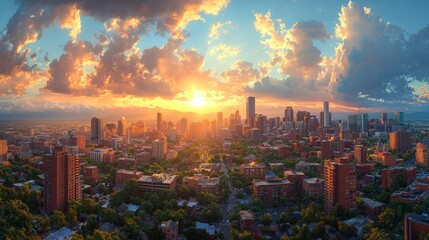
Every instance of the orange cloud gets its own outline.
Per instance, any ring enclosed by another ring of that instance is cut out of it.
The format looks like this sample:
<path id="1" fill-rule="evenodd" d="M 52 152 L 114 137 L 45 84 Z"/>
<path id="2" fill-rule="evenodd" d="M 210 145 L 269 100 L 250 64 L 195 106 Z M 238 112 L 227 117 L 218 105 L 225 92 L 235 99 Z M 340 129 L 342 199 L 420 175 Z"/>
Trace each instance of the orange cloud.
<path id="1" fill-rule="evenodd" d="M 224 43 L 220 43 L 220 44 L 214 46 L 210 49 L 209 54 L 212 56 L 217 57 L 218 60 L 221 60 L 225 58 L 233 57 L 237 56 L 240 51 L 240 50 L 238 47 L 230 45 Z"/>

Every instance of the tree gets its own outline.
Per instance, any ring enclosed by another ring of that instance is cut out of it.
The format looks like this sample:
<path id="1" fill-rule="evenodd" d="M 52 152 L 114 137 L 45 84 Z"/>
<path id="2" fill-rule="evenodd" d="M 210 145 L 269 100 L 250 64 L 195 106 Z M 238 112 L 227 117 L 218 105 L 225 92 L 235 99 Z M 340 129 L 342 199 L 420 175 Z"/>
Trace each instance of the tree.
<path id="1" fill-rule="evenodd" d="M 77 214 L 76 210 L 73 208 L 69 208 L 66 214 L 66 219 L 69 226 L 71 227 L 76 225 L 78 217 Z"/>
<path id="2" fill-rule="evenodd" d="M 395 212 L 390 208 L 386 208 L 378 217 L 378 222 L 380 226 L 380 227 L 385 228 L 390 230 L 394 228 L 395 226 Z"/>
<path id="3" fill-rule="evenodd" d="M 185 185 L 182 184 L 177 188 L 178 196 L 183 199 L 188 199 L 190 197 L 191 193 L 191 189 Z"/>
<path id="4" fill-rule="evenodd" d="M 308 207 L 301 210 L 301 215 L 304 222 L 308 224 L 312 222 L 316 222 L 319 221 L 320 215 L 320 213 L 316 206 L 313 204 L 312 204 L 308 206 Z"/>
<path id="5" fill-rule="evenodd" d="M 85 239 L 90 240 L 118 240 L 123 239 L 118 231 L 108 232 L 103 231 L 99 229 L 96 229 L 93 234 L 92 236 L 89 236 Z"/>
<path id="6" fill-rule="evenodd" d="M 29 211 L 28 206 L 21 201 L 15 199 L 8 202 L 4 202 L 1 198 L 0 201 L 0 236 L 10 236 L 14 239 L 24 233 L 25 239 L 29 237 L 27 236 L 32 236 L 33 234 L 32 230 L 33 226 L 33 217 Z"/>
<path id="7" fill-rule="evenodd" d="M 272 223 L 272 217 L 270 213 L 268 212 L 264 213 L 261 217 L 261 221 L 264 226 L 266 226 L 266 227 L 271 225 Z"/>
<path id="8" fill-rule="evenodd" d="M 217 197 L 214 195 L 210 193 L 200 192 L 202 193 L 197 194 L 197 201 L 203 205 L 206 205 L 210 203 L 215 202 L 217 201 Z"/>
<path id="9" fill-rule="evenodd" d="M 210 202 L 212 203 L 209 203 L 203 214 L 203 217 L 207 222 L 212 223 L 217 222 L 222 218 L 222 214 L 220 210 L 220 206 L 216 203 L 214 202 Z"/>
<path id="10" fill-rule="evenodd" d="M 385 232 L 385 230 L 377 228 L 372 228 L 370 233 L 369 236 L 364 237 L 368 240 L 390 240 L 389 234 Z"/>
<path id="11" fill-rule="evenodd" d="M 53 213 L 50 217 L 50 221 L 54 227 L 55 229 L 59 229 L 59 228 L 67 226 L 66 225 L 66 221 L 64 213 L 60 211 L 56 210 L 55 209 Z"/>
<path id="12" fill-rule="evenodd" d="M 141 237 L 140 232 L 140 230 L 138 225 L 133 218 L 129 217 L 126 217 L 124 221 L 124 224 L 123 229 L 127 237 L 131 239 L 138 239 Z"/>
<path id="13" fill-rule="evenodd" d="M 429 233 L 420 232 L 419 236 L 419 240 L 429 240 Z"/>
<path id="14" fill-rule="evenodd" d="M 241 233 L 237 233 L 232 236 L 231 239 L 236 240 L 253 240 L 254 238 L 252 234 L 253 233 L 247 232 L 249 231 L 245 231 Z"/>
<path id="15" fill-rule="evenodd" d="M 44 215 L 40 216 L 37 219 L 38 226 L 40 227 L 41 231 L 45 232 L 49 230 L 51 224 L 50 221 L 49 217 L 48 217 Z"/>
<path id="16" fill-rule="evenodd" d="M 106 221 L 111 223 L 115 223 L 115 222 L 117 218 L 117 214 L 115 210 L 111 208 L 106 208 L 102 210 L 100 214 L 104 221 Z"/>
<path id="17" fill-rule="evenodd" d="M 287 223 L 287 218 L 288 218 L 286 213 L 284 212 L 282 212 L 279 216 L 278 220 L 276 221 L 280 224 L 284 224 Z"/>
<path id="18" fill-rule="evenodd" d="M 304 224 L 304 225 L 300 227 L 300 226 L 297 227 L 297 231 L 295 235 L 296 238 L 299 239 L 310 239 L 311 235 L 310 229 L 309 228 L 307 224 Z"/>
<path id="19" fill-rule="evenodd" d="M 338 224 L 338 231 L 344 238 L 349 239 L 353 237 L 357 236 L 357 229 L 353 226 L 346 224 L 342 221 L 341 220 Z"/>
<path id="20" fill-rule="evenodd" d="M 85 222 L 85 226 L 86 230 L 88 230 L 90 234 L 92 234 L 94 230 L 98 227 L 98 223 L 97 216 L 93 214 L 90 214 L 86 220 Z"/>

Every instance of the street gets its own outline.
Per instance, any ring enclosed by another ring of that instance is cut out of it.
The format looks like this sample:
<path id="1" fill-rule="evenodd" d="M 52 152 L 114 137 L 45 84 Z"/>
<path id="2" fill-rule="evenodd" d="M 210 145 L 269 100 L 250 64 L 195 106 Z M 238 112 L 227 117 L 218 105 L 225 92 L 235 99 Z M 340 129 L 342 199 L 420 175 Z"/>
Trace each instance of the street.
<path id="1" fill-rule="evenodd" d="M 235 206 L 237 206 L 237 201 L 235 187 L 234 189 L 230 183 L 230 191 L 231 193 L 226 203 L 224 203 L 220 204 L 221 210 L 223 217 L 221 223 L 216 224 L 216 228 L 223 232 L 224 236 L 224 239 L 227 240 L 229 239 L 231 223 L 229 221 L 229 217 L 230 213 L 234 210 Z M 224 163 L 221 164 L 221 168 L 225 173 L 225 174 L 229 179 L 229 171 L 226 167 Z"/>

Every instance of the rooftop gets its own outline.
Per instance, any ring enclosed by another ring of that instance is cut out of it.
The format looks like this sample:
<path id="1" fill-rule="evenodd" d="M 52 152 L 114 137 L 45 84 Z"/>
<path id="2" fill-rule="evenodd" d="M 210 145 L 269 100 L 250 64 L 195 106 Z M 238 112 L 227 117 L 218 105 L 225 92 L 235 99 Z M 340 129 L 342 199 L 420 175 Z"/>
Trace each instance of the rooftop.
<path id="1" fill-rule="evenodd" d="M 215 231 L 215 226 L 213 225 L 209 225 L 208 223 L 204 223 L 200 222 L 197 221 L 195 224 L 195 228 L 197 229 L 201 229 L 206 231 L 209 235 L 214 235 Z"/>
<path id="2" fill-rule="evenodd" d="M 405 215 L 408 220 L 413 220 L 411 221 L 423 223 L 429 225 L 429 216 L 426 214 L 424 214 L 420 215 L 412 213 L 409 213 Z"/>
<path id="3" fill-rule="evenodd" d="M 323 182 L 324 180 L 320 178 L 307 178 L 309 179 L 304 179 L 304 181 L 310 184 L 324 183 Z"/>
<path id="4" fill-rule="evenodd" d="M 279 178 L 278 179 L 262 180 L 255 180 L 254 183 L 255 186 L 274 185 L 279 185 L 286 184 L 290 184 L 290 182 L 288 180 Z"/>
<path id="5" fill-rule="evenodd" d="M 49 234 L 44 240 L 59 240 L 68 239 L 72 239 L 71 235 L 75 232 L 67 228 L 64 227 L 56 231 Z"/>
<path id="6" fill-rule="evenodd" d="M 240 216 L 241 220 L 253 220 L 255 219 L 254 215 L 249 211 L 245 210 L 244 211 L 240 211 Z"/>
<path id="7" fill-rule="evenodd" d="M 284 174 L 285 176 L 290 175 L 302 175 L 303 177 L 304 173 L 303 172 L 295 171 L 288 170 L 284 171 Z"/>
<path id="8" fill-rule="evenodd" d="M 175 180 L 176 176 L 177 175 L 173 175 L 161 173 L 162 174 L 144 175 L 138 180 L 141 182 L 146 182 L 159 183 L 170 184 Z"/>
<path id="9" fill-rule="evenodd" d="M 373 200 L 368 198 L 362 197 L 361 200 L 363 203 L 373 209 L 376 208 L 384 206 L 384 203 Z"/>

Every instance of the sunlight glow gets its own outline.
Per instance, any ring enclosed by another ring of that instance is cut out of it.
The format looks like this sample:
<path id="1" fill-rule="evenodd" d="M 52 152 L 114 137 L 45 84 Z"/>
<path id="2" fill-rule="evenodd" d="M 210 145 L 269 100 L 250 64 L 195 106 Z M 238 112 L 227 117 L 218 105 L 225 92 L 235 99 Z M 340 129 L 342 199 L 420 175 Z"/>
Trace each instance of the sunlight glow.
<path id="1" fill-rule="evenodd" d="M 195 107 L 200 108 L 208 104 L 207 103 L 206 101 L 200 92 L 196 91 L 194 92 L 194 96 L 190 103 L 190 105 L 194 106 Z"/>

